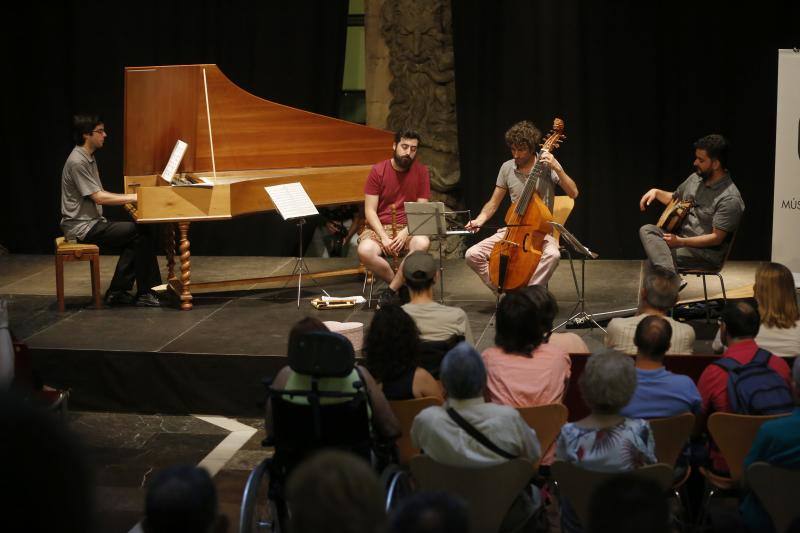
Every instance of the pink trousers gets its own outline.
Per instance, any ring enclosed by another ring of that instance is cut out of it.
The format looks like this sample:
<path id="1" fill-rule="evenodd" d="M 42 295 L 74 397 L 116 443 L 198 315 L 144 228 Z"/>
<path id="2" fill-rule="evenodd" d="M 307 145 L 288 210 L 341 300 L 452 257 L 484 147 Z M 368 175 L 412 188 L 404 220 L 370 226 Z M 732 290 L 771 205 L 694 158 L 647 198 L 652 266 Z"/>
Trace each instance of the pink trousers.
<path id="1" fill-rule="evenodd" d="M 486 285 L 494 289 L 489 278 L 489 257 L 495 244 L 505 237 L 507 228 L 501 228 L 493 235 L 479 242 L 468 249 L 465 255 L 466 264 L 475 271 Z M 560 253 L 558 244 L 552 235 L 546 235 L 540 261 L 533 275 L 529 281 L 528 285 L 546 285 L 559 263 Z"/>

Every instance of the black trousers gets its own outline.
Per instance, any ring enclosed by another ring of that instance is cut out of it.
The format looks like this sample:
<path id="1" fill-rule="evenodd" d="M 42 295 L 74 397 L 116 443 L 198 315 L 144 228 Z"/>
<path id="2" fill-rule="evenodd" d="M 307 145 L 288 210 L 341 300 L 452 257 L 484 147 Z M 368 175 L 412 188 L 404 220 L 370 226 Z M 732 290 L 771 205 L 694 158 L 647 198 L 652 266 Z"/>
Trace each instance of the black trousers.
<path id="1" fill-rule="evenodd" d="M 94 225 L 81 242 L 96 244 L 103 249 L 108 248 L 120 254 L 113 278 L 109 287 L 109 291 L 126 291 L 132 289 L 135 280 L 138 294 L 148 292 L 152 287 L 162 284 L 161 276 L 156 257 L 156 243 L 155 232 L 156 226 L 132 223 L 134 222 L 101 221 Z"/>

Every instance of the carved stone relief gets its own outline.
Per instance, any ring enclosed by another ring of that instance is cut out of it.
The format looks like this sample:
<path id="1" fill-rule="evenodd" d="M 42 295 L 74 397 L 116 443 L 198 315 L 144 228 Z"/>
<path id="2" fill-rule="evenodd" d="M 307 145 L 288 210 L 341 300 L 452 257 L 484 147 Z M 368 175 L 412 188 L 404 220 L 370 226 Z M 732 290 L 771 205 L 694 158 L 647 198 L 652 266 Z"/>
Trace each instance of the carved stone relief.
<path id="1" fill-rule="evenodd" d="M 444 201 L 450 210 L 461 209 L 461 201 L 452 193 L 460 179 L 457 136 L 455 78 L 452 33 L 451 0 L 385 0 L 381 8 L 381 33 L 389 52 L 390 89 L 391 97 L 386 125 L 388 130 L 407 128 L 418 130 L 423 139 L 418 157 L 429 167 L 431 177 L 432 201 Z M 462 256 L 464 251 L 463 239 L 452 235 L 447 241 L 446 256 Z"/>

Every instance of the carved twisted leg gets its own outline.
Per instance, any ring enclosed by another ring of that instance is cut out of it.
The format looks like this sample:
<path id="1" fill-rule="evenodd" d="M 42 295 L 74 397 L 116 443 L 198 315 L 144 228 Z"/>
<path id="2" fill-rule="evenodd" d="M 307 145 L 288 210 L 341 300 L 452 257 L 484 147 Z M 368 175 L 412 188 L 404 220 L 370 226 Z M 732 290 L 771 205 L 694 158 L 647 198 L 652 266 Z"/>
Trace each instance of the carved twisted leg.
<path id="1" fill-rule="evenodd" d="M 167 261 L 168 273 L 167 281 L 175 279 L 175 274 L 174 270 L 175 262 L 175 225 L 172 223 L 167 223 L 165 229 L 165 252 Z"/>
<path id="2" fill-rule="evenodd" d="M 189 222 L 178 222 L 180 234 L 180 244 L 179 248 L 180 252 L 181 284 L 181 292 L 179 296 L 181 301 L 181 310 L 191 310 L 193 306 L 192 303 L 192 296 L 189 288 L 191 283 L 191 279 L 190 242 L 188 238 Z"/>

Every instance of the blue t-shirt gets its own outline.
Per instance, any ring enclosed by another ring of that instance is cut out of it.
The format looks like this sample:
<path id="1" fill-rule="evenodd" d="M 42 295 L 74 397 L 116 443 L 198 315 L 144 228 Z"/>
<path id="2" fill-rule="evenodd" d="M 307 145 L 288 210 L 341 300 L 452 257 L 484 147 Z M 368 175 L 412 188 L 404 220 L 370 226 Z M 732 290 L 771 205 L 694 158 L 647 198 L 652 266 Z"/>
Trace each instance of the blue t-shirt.
<path id="1" fill-rule="evenodd" d="M 663 368 L 652 370 L 645 370 L 637 368 L 637 387 L 629 404 L 619 413 L 625 417 L 646 419 L 668 417 L 688 412 L 696 414 L 700 412 L 702 407 L 702 400 L 696 385 L 688 376 L 672 373 Z"/>

